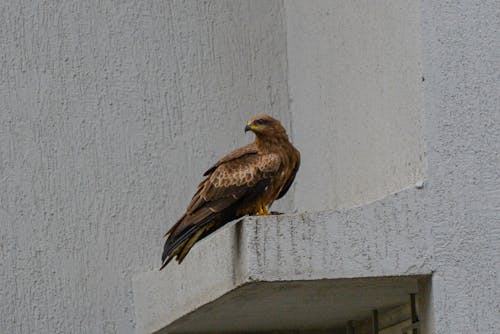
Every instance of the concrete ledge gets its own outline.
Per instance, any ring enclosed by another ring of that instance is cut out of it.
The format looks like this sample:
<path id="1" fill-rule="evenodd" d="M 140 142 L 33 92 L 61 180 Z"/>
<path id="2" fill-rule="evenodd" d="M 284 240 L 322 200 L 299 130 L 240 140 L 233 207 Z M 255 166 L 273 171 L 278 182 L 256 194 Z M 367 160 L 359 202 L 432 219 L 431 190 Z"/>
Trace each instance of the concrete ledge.
<path id="1" fill-rule="evenodd" d="M 374 308 L 390 307 L 406 301 L 408 293 L 415 292 L 418 278 L 431 273 L 427 233 L 420 221 L 421 190 L 408 189 L 366 206 L 343 210 L 246 219 L 226 227 L 194 248 L 180 267 L 174 263 L 161 272 L 153 271 L 138 275 L 133 279 L 134 299 L 138 333 L 210 333 L 298 329 L 303 330 L 333 328 Z M 222 317 L 231 317 L 235 321 L 228 322 Z M 323 307 L 328 312 L 319 312 Z"/>

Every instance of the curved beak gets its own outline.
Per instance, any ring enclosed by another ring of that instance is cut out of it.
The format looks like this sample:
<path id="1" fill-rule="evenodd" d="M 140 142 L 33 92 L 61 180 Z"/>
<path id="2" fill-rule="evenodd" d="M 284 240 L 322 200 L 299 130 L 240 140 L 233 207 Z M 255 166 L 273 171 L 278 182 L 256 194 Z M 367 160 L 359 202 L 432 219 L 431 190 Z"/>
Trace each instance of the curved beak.
<path id="1" fill-rule="evenodd" d="M 245 133 L 248 131 L 251 131 L 252 130 L 250 126 L 250 125 L 247 124 L 244 129 Z"/>

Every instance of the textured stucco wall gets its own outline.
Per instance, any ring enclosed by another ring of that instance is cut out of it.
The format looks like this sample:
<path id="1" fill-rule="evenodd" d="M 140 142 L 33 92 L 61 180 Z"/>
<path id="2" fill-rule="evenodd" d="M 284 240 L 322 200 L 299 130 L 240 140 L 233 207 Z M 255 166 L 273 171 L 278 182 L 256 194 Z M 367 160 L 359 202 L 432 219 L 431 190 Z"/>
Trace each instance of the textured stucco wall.
<path id="1" fill-rule="evenodd" d="M 0 290 L 0 333 L 132 333 L 134 329 L 131 276 L 157 268 L 162 241 L 159 237 L 181 212 L 200 177 L 200 171 L 225 152 L 252 139 L 242 134 L 242 125 L 252 113 L 265 111 L 280 117 L 288 127 L 293 123 L 293 138 L 303 153 L 303 163 L 295 189 L 295 200 L 301 209 L 333 208 L 363 203 L 399 189 L 425 176 L 424 189 L 411 206 L 390 197 L 378 202 L 387 206 L 396 231 L 411 213 L 419 227 L 408 224 L 409 233 L 423 231 L 426 237 L 409 254 L 423 246 L 431 259 L 425 264 L 435 272 L 429 285 L 423 285 L 428 299 L 424 301 L 427 333 L 496 333 L 500 332 L 500 71 L 500 1 L 457 1 L 385 2 L 355 1 L 347 3 L 315 2 L 315 7 L 298 2 L 238 1 L 174 2 L 130 1 L 119 2 L 1 3 L 0 8 Z M 385 245 L 368 233 L 359 237 L 369 246 Z M 365 217 L 382 223 L 367 207 Z M 360 268 L 370 259 L 359 252 Z M 291 99 L 291 117 L 288 111 L 287 80 Z M 420 161 L 425 148 L 426 161 Z"/>
<path id="2" fill-rule="evenodd" d="M 425 116 L 425 135 L 428 154 L 428 170 L 426 214 L 424 222 L 432 226 L 434 268 L 429 305 L 431 320 L 429 333 L 500 333 L 500 37 L 500 1 L 456 1 L 450 2 L 426 0 L 422 2 L 422 25 Z"/>
<path id="3" fill-rule="evenodd" d="M 134 333 L 131 275 L 159 267 L 163 233 L 182 212 L 205 168 L 222 154 L 253 139 L 242 131 L 246 120 L 257 111 L 275 114 L 289 127 L 286 75 L 286 42 L 281 1 L 130 1 L 83 1 L 33 2 L 9 1 L 0 3 L 0 301 L 0 333 Z"/>
<path id="4" fill-rule="evenodd" d="M 430 233 L 434 275 L 429 285 L 425 287 L 425 329 L 427 333 L 500 333 L 500 37 L 500 1 L 442 1 L 424 0 L 419 2 L 411 1 L 390 1 L 314 2 L 315 6 L 298 1 L 286 1 L 289 84 L 294 140 L 302 152 L 304 162 L 295 187 L 295 203 L 300 209 L 325 208 L 355 205 L 399 189 L 425 177 L 424 196 L 421 203 L 408 204 L 408 210 L 418 210 L 420 222 Z"/>
<path id="5" fill-rule="evenodd" d="M 297 179 L 295 197 L 298 208 L 302 210 L 339 208 L 363 204 L 383 197 L 418 181 L 425 175 L 424 151 L 422 137 L 422 79 L 419 20 L 419 1 L 303 1 L 285 1 L 286 12 L 290 107 L 292 113 L 294 141 L 302 152 L 303 163 Z"/>

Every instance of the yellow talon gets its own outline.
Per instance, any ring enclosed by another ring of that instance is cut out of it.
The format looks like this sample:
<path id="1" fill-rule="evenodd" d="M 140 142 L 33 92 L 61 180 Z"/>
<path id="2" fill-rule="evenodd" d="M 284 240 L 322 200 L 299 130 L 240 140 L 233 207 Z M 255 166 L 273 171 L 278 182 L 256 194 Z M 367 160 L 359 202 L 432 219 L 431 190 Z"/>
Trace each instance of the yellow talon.
<path id="1" fill-rule="evenodd" d="M 268 212 L 266 207 L 260 207 L 257 215 L 262 216 L 266 216 L 271 214 Z"/>

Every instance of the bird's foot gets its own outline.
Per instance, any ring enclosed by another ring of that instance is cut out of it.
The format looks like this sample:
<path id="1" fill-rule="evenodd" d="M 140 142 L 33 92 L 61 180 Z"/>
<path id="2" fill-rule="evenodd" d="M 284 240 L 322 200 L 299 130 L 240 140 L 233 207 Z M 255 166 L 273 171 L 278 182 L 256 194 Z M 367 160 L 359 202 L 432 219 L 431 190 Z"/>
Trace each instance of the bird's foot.
<path id="1" fill-rule="evenodd" d="M 271 215 L 267 210 L 267 208 L 263 207 L 261 207 L 257 213 L 256 215 L 259 216 L 266 216 Z"/>

